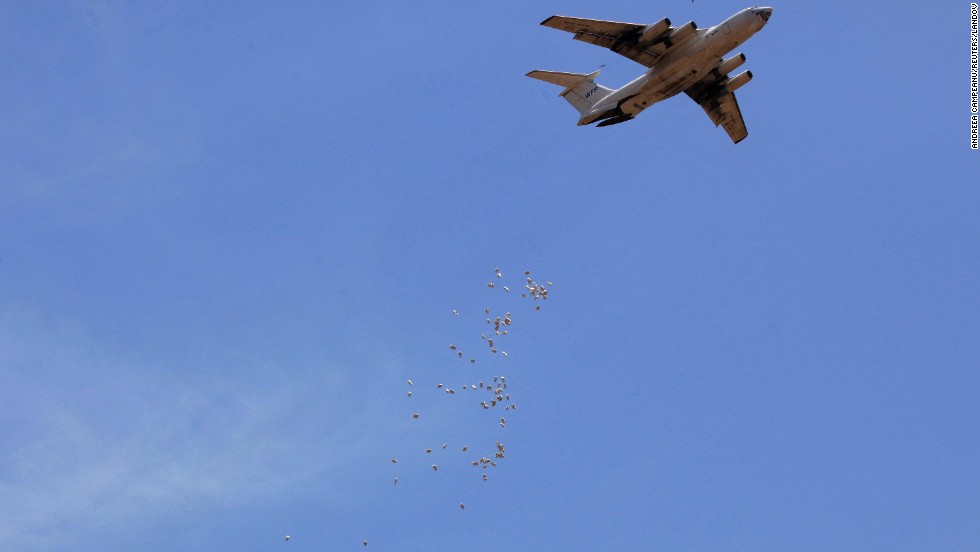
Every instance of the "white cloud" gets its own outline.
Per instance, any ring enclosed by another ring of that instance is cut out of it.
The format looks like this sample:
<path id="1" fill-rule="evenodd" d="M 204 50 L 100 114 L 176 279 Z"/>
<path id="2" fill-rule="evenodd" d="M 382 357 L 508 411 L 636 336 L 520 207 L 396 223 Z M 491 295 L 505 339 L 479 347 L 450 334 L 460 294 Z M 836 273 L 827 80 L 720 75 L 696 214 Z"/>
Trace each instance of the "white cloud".
<path id="1" fill-rule="evenodd" d="M 0 416 L 0 437 L 5 441 L 0 466 L 0 549 L 55 548 L 98 527 L 163 515 L 168 512 L 234 506 L 250 499 L 294 488 L 339 463 L 350 462 L 363 448 L 364 431 L 350 422 L 352 411 L 369 407 L 329 396 L 342 376 L 319 370 L 295 370 L 282 366 L 244 371 L 254 375 L 240 379 L 203 376 L 192 381 L 169 377 L 165 367 L 136 359 L 124 359 L 99 349 L 97 341 L 71 325 L 43 323 L 23 313 L 0 313 L 0 402 L 6 405 Z"/>

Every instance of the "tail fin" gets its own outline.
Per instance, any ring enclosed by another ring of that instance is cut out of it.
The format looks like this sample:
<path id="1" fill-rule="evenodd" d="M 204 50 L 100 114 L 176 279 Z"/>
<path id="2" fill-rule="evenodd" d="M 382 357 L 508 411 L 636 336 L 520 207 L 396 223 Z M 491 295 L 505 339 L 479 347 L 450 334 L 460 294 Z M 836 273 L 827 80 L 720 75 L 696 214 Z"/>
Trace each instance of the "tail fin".
<path id="1" fill-rule="evenodd" d="M 592 81 L 599 74 L 599 70 L 587 75 L 586 74 L 535 70 L 530 72 L 526 76 L 565 87 L 559 96 L 563 97 L 582 114 L 590 110 L 602 99 L 614 91 Z"/>

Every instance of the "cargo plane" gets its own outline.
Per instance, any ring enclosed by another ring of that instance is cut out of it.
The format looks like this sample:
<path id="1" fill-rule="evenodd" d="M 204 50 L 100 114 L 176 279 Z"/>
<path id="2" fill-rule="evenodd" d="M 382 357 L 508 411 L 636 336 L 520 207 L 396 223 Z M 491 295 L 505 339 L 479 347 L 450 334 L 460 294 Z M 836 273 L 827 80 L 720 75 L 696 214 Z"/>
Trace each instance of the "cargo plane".
<path id="1" fill-rule="evenodd" d="M 599 71 L 588 74 L 533 70 L 527 76 L 564 87 L 560 95 L 580 112 L 579 126 L 599 122 L 599 127 L 630 121 L 649 106 L 683 92 L 701 106 L 716 126 L 722 126 L 736 144 L 748 135 L 734 92 L 753 77 L 749 70 L 729 78 L 729 73 L 742 65 L 746 58 L 741 52 L 725 59 L 728 53 L 745 42 L 767 23 L 772 13 L 771 7 L 753 7 L 742 10 L 714 27 L 700 28 L 692 21 L 676 27 L 666 18 L 649 25 L 557 16 L 546 19 L 541 25 L 573 33 L 575 39 L 607 48 L 649 68 L 644 74 L 616 91 L 593 82 Z"/>

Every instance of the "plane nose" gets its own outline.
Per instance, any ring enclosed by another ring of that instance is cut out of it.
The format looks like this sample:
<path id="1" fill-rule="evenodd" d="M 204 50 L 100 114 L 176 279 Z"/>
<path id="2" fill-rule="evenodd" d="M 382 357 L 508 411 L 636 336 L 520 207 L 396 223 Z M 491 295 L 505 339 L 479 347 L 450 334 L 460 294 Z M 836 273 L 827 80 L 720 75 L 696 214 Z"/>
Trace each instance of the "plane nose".
<path id="1" fill-rule="evenodd" d="M 762 7 L 756 10 L 756 14 L 762 19 L 765 24 L 769 19 L 773 10 L 771 7 Z"/>

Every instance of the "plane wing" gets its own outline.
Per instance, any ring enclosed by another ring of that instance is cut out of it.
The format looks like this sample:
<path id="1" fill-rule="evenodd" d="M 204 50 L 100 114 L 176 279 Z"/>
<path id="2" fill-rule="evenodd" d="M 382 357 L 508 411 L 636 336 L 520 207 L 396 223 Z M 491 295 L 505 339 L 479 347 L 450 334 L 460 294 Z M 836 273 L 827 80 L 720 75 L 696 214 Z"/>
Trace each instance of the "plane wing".
<path id="1" fill-rule="evenodd" d="M 715 125 L 723 127 L 735 144 L 746 138 L 748 133 L 735 95 L 723 86 L 713 77 L 709 76 L 706 80 L 698 81 L 684 92 L 701 106 Z"/>
<path id="2" fill-rule="evenodd" d="M 641 24 L 579 18 L 563 16 L 551 16 L 540 24 L 542 25 L 572 33 L 587 32 L 603 36 L 616 37 L 643 29 L 645 25 Z"/>
<path id="3" fill-rule="evenodd" d="M 552 16 L 541 23 L 541 25 L 572 33 L 574 39 L 607 48 L 621 55 L 648 67 L 652 67 L 663 55 L 670 44 L 663 40 L 654 40 L 644 44 L 639 43 L 640 36 L 648 26 L 644 24 L 586 19 L 562 16 Z M 668 26 L 659 38 L 665 37 L 677 27 Z"/>

